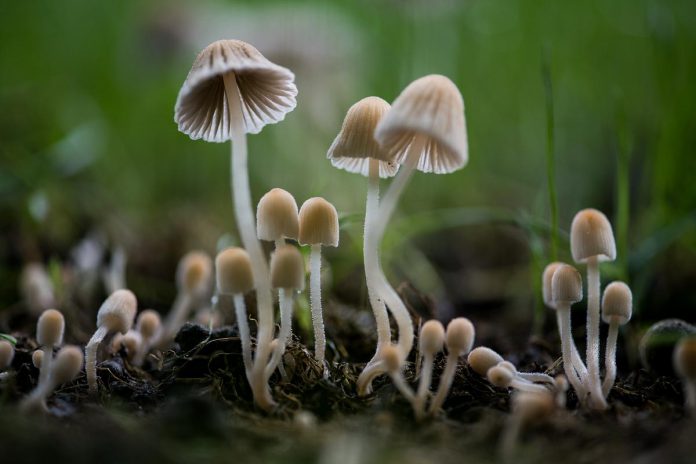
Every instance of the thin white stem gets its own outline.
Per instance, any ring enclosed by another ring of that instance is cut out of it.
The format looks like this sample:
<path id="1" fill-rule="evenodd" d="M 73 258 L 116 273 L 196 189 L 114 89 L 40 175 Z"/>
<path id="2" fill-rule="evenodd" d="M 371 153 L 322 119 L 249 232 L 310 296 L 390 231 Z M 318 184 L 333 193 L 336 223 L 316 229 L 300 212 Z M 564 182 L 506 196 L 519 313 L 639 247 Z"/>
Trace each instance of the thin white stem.
<path id="1" fill-rule="evenodd" d="M 270 344 L 272 340 L 274 328 L 273 304 L 268 265 L 257 237 L 254 214 L 252 205 L 248 174 L 246 137 L 244 129 L 241 98 L 234 73 L 223 74 L 223 78 L 229 111 L 232 148 L 231 178 L 235 215 L 242 242 L 250 258 L 256 291 L 257 311 L 259 324 L 257 336 L 257 345 L 252 372 L 252 388 L 256 403 L 265 410 L 271 409 L 274 404 L 264 374 L 270 352 Z"/>
<path id="2" fill-rule="evenodd" d="M 417 419 L 421 419 L 425 414 L 425 405 L 431 382 L 434 357 L 432 353 L 426 353 L 423 354 L 422 368 L 416 398 L 414 406 Z"/>
<path id="3" fill-rule="evenodd" d="M 108 328 L 104 326 L 100 326 L 95 332 L 85 348 L 85 370 L 89 388 L 89 392 L 93 394 L 97 392 L 97 376 L 96 372 L 97 358 L 97 352 L 99 345 L 109 332 Z"/>
<path id="4" fill-rule="evenodd" d="M 407 400 L 411 403 L 415 411 L 415 404 L 416 398 L 414 392 L 406 382 L 401 371 L 389 373 L 392 381 L 396 387 Z"/>
<path id="5" fill-rule="evenodd" d="M 517 372 L 517 374 L 521 379 L 532 382 L 538 382 L 542 383 L 555 384 L 554 378 L 546 374 L 540 373 Z"/>
<path id="6" fill-rule="evenodd" d="M 177 296 L 167 317 L 164 325 L 165 329 L 163 335 L 161 343 L 165 345 L 171 343 L 180 329 L 186 321 L 192 309 L 193 297 L 189 292 L 180 291 Z"/>
<path id="7" fill-rule="evenodd" d="M 609 393 L 615 382 L 616 376 L 616 351 L 619 326 L 618 322 L 610 321 L 605 348 L 605 377 L 602 386 L 602 393 L 605 399 L 608 397 Z"/>
<path id="8" fill-rule="evenodd" d="M 243 360 L 247 377 L 249 379 L 251 375 L 252 365 L 251 344 L 251 340 L 246 306 L 243 294 L 238 293 L 233 295 L 233 299 L 239 335 L 242 348 Z"/>
<path id="9" fill-rule="evenodd" d="M 310 303 L 314 334 L 315 358 L 323 369 L 325 356 L 325 336 L 323 320 L 321 294 L 321 244 L 316 244 L 311 246 L 310 263 Z"/>
<path id="10" fill-rule="evenodd" d="M 44 380 L 39 382 L 37 386 L 20 404 L 20 411 L 25 412 L 47 412 L 48 410 L 46 403 L 46 399 L 55 389 L 56 385 L 50 380 L 50 375 Z"/>
<path id="11" fill-rule="evenodd" d="M 532 383 L 518 378 L 514 378 L 511 383 L 509 387 L 522 391 L 536 393 L 548 393 L 550 389 L 545 386 L 537 384 Z"/>
<path id="12" fill-rule="evenodd" d="M 45 382 L 49 377 L 53 359 L 53 348 L 49 346 L 43 346 L 42 349 L 43 355 L 41 359 L 40 372 L 39 379 L 39 383 Z"/>
<path id="13" fill-rule="evenodd" d="M 434 415 L 442 406 L 448 394 L 454 379 L 459 358 L 455 353 L 449 353 L 447 357 L 445 369 L 440 377 L 438 389 L 432 400 L 428 410 L 429 414 Z"/>
<path id="14" fill-rule="evenodd" d="M 379 358 L 379 352 L 376 359 L 375 358 L 365 367 L 358 380 L 357 391 L 359 396 L 364 396 L 372 392 L 372 381 L 377 377 L 387 371 L 385 367 L 384 361 Z"/>
<path id="15" fill-rule="evenodd" d="M 600 381 L 599 364 L 599 345 L 600 309 L 600 281 L 599 266 L 597 256 L 588 258 L 587 265 L 587 284 L 588 288 L 587 305 L 587 345 L 586 358 L 588 373 L 585 386 L 590 395 L 590 403 L 593 409 L 606 409 L 607 405 L 602 394 L 602 389 Z"/>
<path id="16" fill-rule="evenodd" d="M 585 365 L 580 356 L 572 336 L 572 323 L 570 328 L 568 330 L 570 340 L 571 360 L 572 365 L 575 370 L 580 381 L 584 383 L 584 381 L 587 377 L 587 369 Z M 561 315 L 556 311 L 557 323 L 559 330 L 560 335 L 561 321 Z"/>
<path id="17" fill-rule="evenodd" d="M 558 316 L 558 321 L 562 352 L 563 365 L 565 374 L 569 382 L 576 392 L 581 402 L 583 402 L 587 393 L 586 388 L 574 367 L 571 356 L 572 336 L 571 330 L 570 307 L 569 303 L 557 303 L 556 311 Z"/>
<path id="18" fill-rule="evenodd" d="M 281 323 L 277 346 L 273 353 L 269 364 L 266 368 L 265 374 L 268 379 L 279 365 L 291 336 L 292 331 L 293 295 L 293 289 L 279 289 L 280 305 L 280 313 Z"/>

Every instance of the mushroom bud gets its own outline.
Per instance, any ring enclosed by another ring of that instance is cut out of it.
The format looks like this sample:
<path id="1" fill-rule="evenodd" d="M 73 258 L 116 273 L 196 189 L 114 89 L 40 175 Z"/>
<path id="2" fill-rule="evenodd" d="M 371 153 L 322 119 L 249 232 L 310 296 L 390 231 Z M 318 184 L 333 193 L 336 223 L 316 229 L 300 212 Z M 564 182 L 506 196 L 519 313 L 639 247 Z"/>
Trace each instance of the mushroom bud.
<path id="1" fill-rule="evenodd" d="M 482 346 L 474 349 L 470 352 L 467 358 L 467 361 L 472 370 L 481 376 L 486 377 L 489 369 L 497 365 L 505 360 L 497 352 L 487 347 Z"/>
<path id="2" fill-rule="evenodd" d="M 53 355 L 53 349 L 59 346 L 63 343 L 63 339 L 65 327 L 65 321 L 62 313 L 54 309 L 48 309 L 43 312 L 39 318 L 37 325 L 37 343 L 41 346 L 44 353 L 40 370 L 40 380 L 44 381 L 50 372 Z"/>
<path id="3" fill-rule="evenodd" d="M 12 344 L 8 341 L 0 339 L 0 371 L 4 370 L 10 366 L 14 357 L 15 350 Z M 0 380 L 4 378 L 7 373 L 0 373 Z"/>
<path id="4" fill-rule="evenodd" d="M 257 206 L 257 235 L 260 240 L 274 241 L 276 249 L 285 244 L 285 238 L 297 240 L 299 229 L 298 207 L 294 197 L 288 192 L 280 188 L 273 188 L 262 197 Z"/>
<path id="5" fill-rule="evenodd" d="M 674 351 L 673 358 L 674 369 L 682 380 L 683 384 L 686 407 L 690 410 L 692 414 L 696 415 L 696 337 L 684 337 L 677 345 Z"/>
<path id="6" fill-rule="evenodd" d="M 550 417 L 555 410 L 554 396 L 548 391 L 540 392 L 529 392 L 521 391 L 516 393 L 512 397 L 511 413 L 502 435 L 500 445 L 500 452 L 504 462 L 514 462 L 516 455 L 516 449 L 520 433 L 524 427 L 543 421 Z"/>
<path id="7" fill-rule="evenodd" d="M 82 367 L 83 359 L 83 354 L 81 348 L 74 346 L 66 346 L 59 350 L 51 367 L 49 374 L 44 380 L 40 380 L 39 383 L 29 396 L 24 399 L 20 405 L 21 410 L 27 412 L 35 412 L 33 411 L 47 412 L 46 399 L 58 386 L 72 381 L 79 373 Z"/>
<path id="8" fill-rule="evenodd" d="M 609 284 L 604 291 L 602 301 L 602 320 L 609 325 L 605 350 L 605 378 L 602 385 L 602 393 L 606 399 L 615 381 L 616 375 L 616 350 L 619 327 L 626 324 L 630 320 L 632 313 L 632 293 L 627 284 L 617 281 Z"/>
<path id="9" fill-rule="evenodd" d="M 138 316 L 136 324 L 136 330 L 139 332 L 141 340 L 138 350 L 132 361 L 135 366 L 142 366 L 145 358 L 152 347 L 155 340 L 157 340 L 162 329 L 160 316 L 158 312 L 152 309 L 148 309 L 141 312 Z"/>
<path id="10" fill-rule="evenodd" d="M 486 376 L 490 383 L 499 388 L 513 388 L 520 391 L 533 392 L 549 392 L 548 388 L 519 378 L 517 371 L 514 365 L 506 361 L 504 361 L 490 368 L 488 371 Z"/>
<path id="11" fill-rule="evenodd" d="M 401 352 L 397 346 L 391 344 L 384 347 L 382 353 L 382 360 L 387 370 L 394 385 L 411 404 L 415 412 L 416 410 L 416 398 L 413 391 L 406 382 L 402 374 L 403 360 Z"/>
<path id="12" fill-rule="evenodd" d="M 443 349 L 445 338 L 445 330 L 442 324 L 436 320 L 429 320 L 423 324 L 420 332 L 419 341 L 419 350 L 423 357 L 423 362 L 419 384 L 416 397 L 416 417 L 419 418 L 423 416 L 425 412 L 425 400 L 430 388 L 433 366 L 434 356 Z"/>

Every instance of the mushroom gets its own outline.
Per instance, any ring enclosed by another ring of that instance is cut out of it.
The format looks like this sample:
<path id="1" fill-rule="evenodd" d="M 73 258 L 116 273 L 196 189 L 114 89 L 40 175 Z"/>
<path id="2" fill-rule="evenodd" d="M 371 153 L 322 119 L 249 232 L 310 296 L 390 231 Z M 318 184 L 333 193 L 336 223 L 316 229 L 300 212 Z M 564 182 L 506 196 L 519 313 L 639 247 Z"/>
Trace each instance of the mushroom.
<path id="1" fill-rule="evenodd" d="M 523 379 L 519 377 L 516 367 L 511 363 L 507 361 L 503 361 L 492 367 L 487 372 L 486 377 L 490 383 L 499 388 L 513 388 L 520 391 L 533 392 L 548 392 L 549 388 Z"/>
<path id="2" fill-rule="evenodd" d="M 141 339 L 141 343 L 135 356 L 132 361 L 135 366 L 142 366 L 145 358 L 152 347 L 154 341 L 158 338 L 159 334 L 162 329 L 160 316 L 158 312 L 152 309 L 148 309 L 143 311 L 138 315 L 136 323 L 136 329 L 140 335 Z"/>
<path id="3" fill-rule="evenodd" d="M 41 379 L 36 387 L 29 396 L 24 399 L 20 405 L 20 410 L 27 412 L 35 412 L 33 411 L 47 412 L 46 399 L 58 386 L 72 381 L 79 373 L 81 369 L 83 361 L 83 354 L 81 349 L 76 346 L 66 346 L 59 350 L 51 367 L 49 374 L 45 379 Z"/>
<path id="4" fill-rule="evenodd" d="M 301 254 L 297 248 L 291 245 L 283 245 L 276 249 L 271 258 L 271 284 L 273 289 L 278 289 L 280 297 L 280 310 L 281 324 L 276 346 L 273 351 L 271 359 L 266 369 L 266 377 L 270 376 L 278 365 L 290 339 L 292 331 L 292 320 L 294 297 L 295 292 L 304 290 L 305 282 L 304 262 Z"/>
<path id="5" fill-rule="evenodd" d="M 499 447 L 503 462 L 515 462 L 516 449 L 520 434 L 523 427 L 544 421 L 552 415 L 555 409 L 555 404 L 553 394 L 548 391 L 530 392 L 520 391 L 515 393 L 512 397 L 511 413 L 502 435 Z"/>
<path id="6" fill-rule="evenodd" d="M 576 214 L 572 222 L 570 237 L 572 255 L 575 263 L 587 263 L 587 349 L 586 360 L 588 372 L 586 386 L 590 393 L 596 396 L 601 390 L 599 367 L 599 349 L 600 303 L 600 282 L 599 263 L 605 261 L 613 261 L 616 257 L 616 247 L 611 225 L 605 215 L 596 209 L 584 209 Z M 593 398 L 593 402 L 597 408 L 603 409 L 607 406 L 603 398 Z"/>
<path id="7" fill-rule="evenodd" d="M 399 166 L 393 161 L 394 156 L 382 149 L 374 138 L 374 132 L 378 123 L 390 108 L 390 104 L 378 97 L 366 97 L 351 106 L 344 119 L 341 129 L 328 150 L 327 157 L 335 167 L 368 177 L 368 187 L 365 214 L 363 254 L 368 297 L 376 320 L 378 340 L 375 355 L 366 365 L 357 382 L 358 393 L 362 395 L 370 392 L 373 379 L 385 371 L 383 367 L 373 368 L 374 364 L 380 362 L 381 348 L 392 341 L 387 309 L 375 289 L 375 282 L 381 272 L 377 244 L 371 237 L 371 231 L 379 206 L 379 179 L 394 176 Z"/>
<path id="8" fill-rule="evenodd" d="M 0 339 L 0 371 L 7 369 L 11 364 L 14 357 L 15 351 L 14 347 L 9 341 Z M 7 375 L 7 372 L 2 372 L 0 375 L 0 380 L 4 379 Z"/>
<path id="9" fill-rule="evenodd" d="M 429 75 L 416 80 L 407 86 L 393 103 L 392 108 L 379 122 L 375 131 L 375 138 L 383 149 L 396 156 L 396 161 L 403 164 L 398 175 L 390 186 L 380 204 L 371 235 L 378 250 L 388 224 L 399 198 L 415 169 L 438 174 L 450 173 L 464 166 L 468 158 L 468 147 L 465 123 L 463 99 L 457 87 L 446 77 L 439 75 Z M 413 345 L 413 325 L 407 309 L 381 270 L 375 284 L 376 290 L 394 316 L 399 329 L 399 345 L 403 357 L 407 357 Z"/>
<path id="10" fill-rule="evenodd" d="M 90 393 L 97 393 L 97 378 L 96 371 L 98 346 L 107 335 L 114 333 L 118 333 L 125 334 L 131 329 L 137 309 L 137 301 L 135 296 L 130 290 L 122 289 L 114 292 L 106 299 L 100 308 L 97 315 L 97 330 L 92 336 L 85 349 L 85 369 Z"/>
<path id="11" fill-rule="evenodd" d="M 516 375 L 517 380 L 529 383 L 540 382 L 550 384 L 555 383 L 552 377 L 542 373 L 519 372 L 516 367 L 492 349 L 484 346 L 481 346 L 471 350 L 467 358 L 467 362 L 473 371 L 482 377 L 486 377 L 489 370 L 496 366 L 500 366 L 505 367 Z"/>
<path id="12" fill-rule="evenodd" d="M 43 354 L 40 372 L 40 382 L 45 381 L 51 369 L 54 348 L 58 347 L 63 343 L 63 339 L 65 328 L 65 321 L 62 313 L 54 309 L 48 309 L 43 312 L 39 318 L 37 324 L 37 342 L 42 348 Z"/>
<path id="13" fill-rule="evenodd" d="M 426 322 L 422 325 L 419 338 L 419 350 L 423 357 L 423 362 L 421 371 L 421 375 L 415 401 L 415 409 L 416 417 L 420 419 L 425 414 L 425 404 L 430 388 L 433 366 L 434 356 L 443 349 L 445 338 L 445 330 L 442 324 L 438 321 L 433 319 Z"/>
<path id="14" fill-rule="evenodd" d="M 35 368 L 40 369 L 43 360 L 43 356 L 44 354 L 42 350 L 35 350 L 32 354 L 32 364 Z"/>
<path id="15" fill-rule="evenodd" d="M 628 285 L 619 281 L 611 283 L 605 288 L 602 299 L 602 320 L 609 325 L 605 350 L 605 377 L 602 386 L 602 393 L 606 399 L 616 379 L 616 350 L 619 327 L 626 324 L 631 318 L 632 312 L 632 293 Z"/>
<path id="16" fill-rule="evenodd" d="M 674 369 L 682 380 L 683 384 L 686 407 L 690 410 L 692 414 L 696 415 L 696 337 L 690 336 L 682 339 L 677 345 L 673 354 L 673 361 Z"/>
<path id="17" fill-rule="evenodd" d="M 218 253 L 215 262 L 217 290 L 220 295 L 232 295 L 234 304 L 238 330 L 242 348 L 243 360 L 247 377 L 251 382 L 252 359 L 251 348 L 251 338 L 248 324 L 246 304 L 244 298 L 244 294 L 254 289 L 254 281 L 251 262 L 248 254 L 244 249 L 236 247 L 230 247 Z"/>
<path id="18" fill-rule="evenodd" d="M 397 345 L 389 344 L 382 349 L 382 359 L 394 385 L 411 404 L 415 412 L 416 410 L 416 397 L 413 391 L 406 382 L 401 371 L 403 364 L 403 358 Z"/>
<path id="19" fill-rule="evenodd" d="M 310 263 L 310 302 L 314 333 L 315 349 L 315 358 L 323 368 L 325 356 L 325 337 L 323 321 L 321 295 L 321 246 L 328 246 L 337 247 L 339 243 L 339 228 L 337 212 L 333 205 L 321 197 L 314 197 L 305 201 L 299 210 L 299 244 L 311 246 Z"/>
<path id="20" fill-rule="evenodd" d="M 292 72 L 267 60 L 255 47 L 238 40 L 219 40 L 209 45 L 198 55 L 178 95 L 175 110 L 175 117 L 179 130 L 194 139 L 203 139 L 210 142 L 232 141 L 232 187 L 236 222 L 240 232 L 242 244 L 249 254 L 256 289 L 259 324 L 258 345 L 254 368 L 256 381 L 263 382 L 274 326 L 274 314 L 268 265 L 257 237 L 248 178 L 246 133 L 258 134 L 266 124 L 279 122 L 295 107 L 297 91 Z M 251 388 L 256 392 L 262 392 L 263 384 Z M 258 405 L 267 404 L 263 398 L 256 398 Z"/>

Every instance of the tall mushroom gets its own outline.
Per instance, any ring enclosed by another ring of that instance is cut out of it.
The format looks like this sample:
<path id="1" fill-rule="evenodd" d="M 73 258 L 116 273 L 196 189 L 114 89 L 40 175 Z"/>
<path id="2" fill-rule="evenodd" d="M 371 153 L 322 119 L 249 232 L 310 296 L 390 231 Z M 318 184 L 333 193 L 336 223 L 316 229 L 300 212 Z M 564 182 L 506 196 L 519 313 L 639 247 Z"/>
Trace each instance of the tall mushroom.
<path id="1" fill-rule="evenodd" d="M 381 349 L 392 341 L 387 310 L 375 289 L 376 280 L 381 272 L 377 243 L 371 238 L 371 231 L 379 206 L 379 179 L 394 176 L 399 166 L 393 161 L 395 156 L 382 149 L 374 138 L 374 132 L 378 123 L 390 109 L 390 104 L 378 97 L 365 97 L 350 107 L 344 119 L 341 129 L 328 150 L 327 157 L 335 167 L 368 177 L 368 187 L 365 214 L 363 253 L 368 298 L 376 320 L 378 341 L 375 354 L 365 367 L 357 382 L 358 393 L 363 394 L 370 392 L 372 380 L 386 370 L 381 362 L 381 366 L 373 369 L 374 364 L 380 362 Z"/>
<path id="2" fill-rule="evenodd" d="M 299 210 L 299 244 L 311 246 L 310 263 L 310 302 L 314 332 L 315 350 L 315 358 L 323 368 L 325 356 L 325 334 L 323 320 L 321 294 L 321 246 L 337 247 L 339 243 L 339 227 L 337 211 L 333 205 L 321 197 L 314 197 L 305 201 Z"/>
<path id="3" fill-rule="evenodd" d="M 443 349 L 445 338 L 445 329 L 440 321 L 433 319 L 424 323 L 421 329 L 419 337 L 419 350 L 423 358 L 423 364 L 415 401 L 415 412 L 418 419 L 425 414 L 425 405 L 430 388 L 434 359 L 435 355 Z"/>
<path id="4" fill-rule="evenodd" d="M 375 131 L 375 138 L 383 149 L 396 156 L 396 161 L 402 163 L 400 171 L 386 193 L 380 205 L 376 220 L 373 225 L 372 238 L 378 248 L 402 192 L 415 170 L 440 174 L 449 173 L 464 167 L 468 159 L 468 145 L 465 123 L 463 98 L 451 80 L 441 75 L 428 75 L 409 84 L 395 100 L 390 110 L 379 122 Z M 377 291 L 393 314 L 399 328 L 399 346 L 402 356 L 407 357 L 413 345 L 413 324 L 405 306 L 380 270 L 376 283 Z"/>
<path id="5" fill-rule="evenodd" d="M 605 288 L 602 299 L 602 318 L 605 323 L 609 324 L 609 329 L 605 349 L 605 376 L 602 386 L 602 392 L 605 398 L 607 397 L 614 384 L 616 376 L 616 350 L 619 327 L 626 324 L 631 318 L 632 312 L 632 293 L 627 284 L 617 281 L 611 283 Z"/>
<path id="6" fill-rule="evenodd" d="M 254 367 L 254 381 L 262 384 L 274 327 L 273 305 L 270 282 L 269 268 L 257 238 L 248 177 L 246 133 L 258 134 L 266 124 L 280 122 L 296 105 L 297 90 L 292 72 L 267 60 L 255 47 L 238 40 L 219 40 L 206 47 L 197 57 L 179 93 L 175 108 L 175 117 L 179 130 L 194 139 L 203 139 L 210 142 L 232 141 L 231 179 L 236 220 L 244 247 L 249 254 L 256 288 L 259 323 L 258 344 Z M 252 391 L 257 392 L 268 390 L 262 385 L 252 386 Z M 270 408 L 266 401 L 256 398 L 258 404 L 266 409 Z"/>

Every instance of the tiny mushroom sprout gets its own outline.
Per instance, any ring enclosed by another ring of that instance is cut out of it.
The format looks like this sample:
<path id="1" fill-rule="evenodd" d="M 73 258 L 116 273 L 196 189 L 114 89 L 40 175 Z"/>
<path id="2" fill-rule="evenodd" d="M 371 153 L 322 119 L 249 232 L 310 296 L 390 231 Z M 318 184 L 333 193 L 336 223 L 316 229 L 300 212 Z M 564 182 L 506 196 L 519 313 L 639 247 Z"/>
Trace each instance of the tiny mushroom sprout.
<path id="1" fill-rule="evenodd" d="M 35 368 L 40 369 L 42 363 L 43 357 L 43 351 L 39 350 L 35 350 L 32 354 L 32 364 Z"/>
<path id="2" fill-rule="evenodd" d="M 96 393 L 97 389 L 97 376 L 96 371 L 98 346 L 107 335 L 115 333 L 126 334 L 132 327 L 137 309 L 137 301 L 135 296 L 130 290 L 122 289 L 114 292 L 106 299 L 100 308 L 97 315 L 97 331 L 95 332 L 85 348 L 85 369 L 90 393 Z"/>
<path id="3" fill-rule="evenodd" d="M 140 335 L 141 339 L 141 343 L 137 352 L 133 359 L 133 364 L 137 366 L 141 366 L 145 359 L 153 344 L 159 335 L 161 328 L 161 319 L 159 313 L 151 308 L 143 311 L 138 315 L 136 323 L 136 329 Z"/>
<path id="4" fill-rule="evenodd" d="M 368 187 L 365 214 L 363 254 L 368 297 L 376 320 L 378 340 L 376 352 L 359 377 L 357 383 L 359 394 L 370 393 L 372 380 L 385 371 L 383 367 L 375 367 L 375 363 L 380 363 L 381 348 L 392 341 L 387 310 L 374 287 L 381 269 L 377 244 L 371 237 L 372 224 L 376 218 L 379 205 L 379 179 L 395 175 L 398 169 L 398 164 L 394 162 L 395 155 L 381 148 L 373 136 L 378 123 L 390 109 L 390 104 L 378 97 L 365 97 L 350 107 L 344 119 L 341 129 L 328 150 L 327 157 L 335 167 L 354 173 L 358 173 L 368 177 Z"/>
<path id="5" fill-rule="evenodd" d="M 82 367 L 83 361 L 83 354 L 81 349 L 76 346 L 66 346 L 59 350 L 54 361 L 51 366 L 51 370 L 46 378 L 39 381 L 39 383 L 29 396 L 24 399 L 20 405 L 20 409 L 26 412 L 47 412 L 46 399 L 58 386 L 72 381 L 79 373 Z"/>
<path id="6" fill-rule="evenodd" d="M 396 156 L 396 161 L 403 164 L 398 175 L 387 191 L 379 207 L 370 236 L 376 251 L 382 241 L 387 225 L 396 207 L 399 198 L 415 169 L 438 174 L 450 173 L 463 167 L 468 161 L 468 146 L 464 114 L 464 103 L 460 92 L 451 80 L 441 75 L 428 75 L 409 84 L 396 99 L 388 112 L 379 122 L 375 131 L 375 138 L 383 149 Z M 394 316 L 399 330 L 399 345 L 404 359 L 409 353 L 413 344 L 413 325 L 407 309 L 380 269 L 374 284 L 376 291 Z"/>
<path id="7" fill-rule="evenodd" d="M 605 349 L 605 377 L 602 386 L 602 393 L 606 399 L 615 381 L 616 375 L 616 350 L 619 326 L 625 325 L 631 319 L 632 313 L 632 293 L 628 285 L 622 282 L 617 281 L 611 283 L 605 288 L 602 299 L 602 318 L 605 323 L 609 324 L 609 329 Z"/>
<path id="8" fill-rule="evenodd" d="M 616 257 L 616 247 L 611 224 L 603 213 L 595 209 L 584 209 L 576 214 L 571 225 L 570 239 L 572 256 L 576 263 L 587 263 L 587 351 L 586 358 L 588 373 L 586 384 L 587 389 L 595 396 L 601 392 L 599 364 L 599 352 L 600 304 L 600 282 L 599 263 L 603 261 L 613 261 Z M 603 398 L 594 398 L 592 402 L 597 409 L 603 409 L 607 406 Z"/>
<path id="9" fill-rule="evenodd" d="M 430 388 L 433 366 L 434 356 L 443 349 L 445 338 L 445 330 L 442 324 L 438 321 L 433 319 L 424 323 L 421 329 L 419 339 L 419 350 L 423 357 L 423 363 L 415 402 L 417 419 L 421 417 L 425 414 L 425 404 Z"/>
<path id="10" fill-rule="evenodd" d="M 210 142 L 232 141 L 231 183 L 236 221 L 243 245 L 249 254 L 256 291 L 257 310 L 259 320 L 258 347 L 253 368 L 256 372 L 254 379 L 258 382 L 263 382 L 264 371 L 270 354 L 270 344 L 274 329 L 274 313 L 268 265 L 257 237 L 248 176 L 246 133 L 258 134 L 265 125 L 281 121 L 296 105 L 297 88 L 294 83 L 294 74 L 287 69 L 271 62 L 250 44 L 237 40 L 219 40 L 207 46 L 197 57 L 178 95 L 175 110 L 175 117 L 179 130 L 194 139 L 203 139 Z M 265 408 L 269 407 L 264 398 L 255 397 L 257 404 Z M 265 390 L 263 385 L 251 386 L 255 394 Z"/>
<path id="11" fill-rule="evenodd" d="M 415 412 L 416 410 L 416 396 L 405 380 L 402 373 L 403 362 L 403 358 L 398 347 L 392 344 L 389 344 L 383 348 L 382 355 L 382 359 L 394 385 L 411 404 Z"/>
<path id="12" fill-rule="evenodd" d="M 40 381 L 45 381 L 50 372 L 52 361 L 54 348 L 58 347 L 63 343 L 63 339 L 65 328 L 65 321 L 62 313 L 54 309 L 48 309 L 43 312 L 39 318 L 37 324 L 37 342 L 42 347 L 43 355 L 40 371 Z"/>
<path id="13" fill-rule="evenodd" d="M 14 347 L 9 341 L 0 339 L 0 371 L 7 369 L 11 364 L 14 357 L 15 351 Z M 2 372 L 4 373 L 0 373 L 0 380 L 6 377 L 7 372 Z"/>
<path id="14" fill-rule="evenodd" d="M 278 289 L 280 297 L 280 310 L 281 324 L 276 346 L 273 352 L 271 360 L 266 369 L 266 377 L 269 377 L 278 365 L 290 339 L 292 331 L 292 320 L 294 297 L 295 292 L 302 291 L 305 286 L 304 260 L 298 249 L 291 245 L 284 245 L 275 250 L 271 258 L 271 284 L 274 289 Z"/>
<path id="15" fill-rule="evenodd" d="M 544 386 L 536 384 L 521 378 L 513 364 L 506 361 L 504 361 L 492 367 L 487 372 L 486 376 L 489 382 L 495 386 L 501 388 L 512 388 L 520 391 L 533 392 L 548 392 L 550 390 Z"/>
<path id="16" fill-rule="evenodd" d="M 314 333 L 315 347 L 315 358 L 323 368 L 325 356 L 325 337 L 323 321 L 321 295 L 321 246 L 337 247 L 339 243 L 339 227 L 337 211 L 333 205 L 321 197 L 314 197 L 305 201 L 299 210 L 299 242 L 304 245 L 311 245 L 310 264 L 310 302 Z"/>
<path id="17" fill-rule="evenodd" d="M 217 290 L 219 294 L 232 295 L 240 340 L 243 354 L 243 360 L 247 376 L 250 380 L 252 365 L 251 340 L 244 294 L 254 289 L 254 281 L 250 259 L 248 254 L 244 249 L 237 247 L 230 247 L 219 252 L 215 260 Z"/>
<path id="18" fill-rule="evenodd" d="M 446 336 L 446 345 L 448 353 L 445 368 L 440 378 L 438 389 L 430 405 L 429 413 L 434 414 L 439 410 L 444 402 L 454 380 L 459 357 L 467 355 L 470 352 L 474 342 L 475 334 L 475 328 L 469 319 L 461 317 L 450 320 L 447 327 Z"/>
<path id="19" fill-rule="evenodd" d="M 673 354 L 673 364 L 675 370 L 682 380 L 683 384 L 686 407 L 690 410 L 692 414 L 696 415 L 696 337 L 690 336 L 682 339 L 677 345 Z"/>
<path id="20" fill-rule="evenodd" d="M 286 238 L 297 240 L 299 231 L 298 207 L 294 197 L 288 192 L 280 188 L 274 188 L 261 197 L 257 207 L 257 231 L 259 240 L 271 241 L 275 243 L 275 248 L 277 249 L 284 245 Z"/>
<path id="21" fill-rule="evenodd" d="M 516 450 L 520 434 L 524 427 L 547 420 L 554 412 L 556 407 L 553 394 L 547 390 L 538 392 L 520 391 L 515 393 L 512 397 L 511 413 L 502 435 L 500 443 L 500 452 L 504 462 L 517 462 L 516 455 Z"/>
<path id="22" fill-rule="evenodd" d="M 489 369 L 497 365 L 505 360 L 496 351 L 484 346 L 483 346 L 472 349 L 467 358 L 467 362 L 473 371 L 482 377 L 486 377 Z"/>

